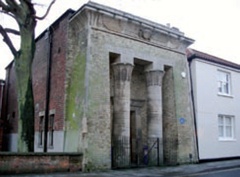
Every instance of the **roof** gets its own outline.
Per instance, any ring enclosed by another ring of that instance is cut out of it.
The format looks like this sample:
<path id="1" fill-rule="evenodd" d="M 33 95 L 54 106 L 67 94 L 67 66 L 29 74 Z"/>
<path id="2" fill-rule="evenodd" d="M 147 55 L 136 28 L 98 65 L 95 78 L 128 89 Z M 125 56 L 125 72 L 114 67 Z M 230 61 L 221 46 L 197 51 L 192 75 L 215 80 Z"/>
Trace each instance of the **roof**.
<path id="1" fill-rule="evenodd" d="M 237 69 L 240 69 L 240 65 L 236 63 L 220 58 L 206 53 L 202 52 L 199 51 L 194 49 L 188 48 L 186 51 L 187 56 L 188 60 L 188 61 L 192 61 L 194 59 L 201 59 L 206 61 L 215 63 L 230 67 Z"/>
<path id="2" fill-rule="evenodd" d="M 5 70 L 11 67 L 14 62 L 14 58 L 5 68 Z"/>
<path id="3" fill-rule="evenodd" d="M 73 9 L 69 9 L 67 10 L 58 18 L 47 28 L 35 39 L 35 43 L 36 42 L 41 38 L 43 37 L 50 27 L 51 27 L 60 23 L 63 19 L 69 15 L 72 16 L 70 15 L 74 14 L 75 11 Z"/>

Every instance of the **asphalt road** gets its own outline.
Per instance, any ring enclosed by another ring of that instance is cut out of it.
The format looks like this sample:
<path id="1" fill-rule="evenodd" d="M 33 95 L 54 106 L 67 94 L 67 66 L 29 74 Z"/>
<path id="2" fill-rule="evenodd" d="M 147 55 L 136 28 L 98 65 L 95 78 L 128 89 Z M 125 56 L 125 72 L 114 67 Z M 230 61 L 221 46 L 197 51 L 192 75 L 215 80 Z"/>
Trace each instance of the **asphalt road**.
<path id="1" fill-rule="evenodd" d="M 195 174 L 183 176 L 180 177 L 240 177 L 240 168 L 235 168 L 233 169 L 221 170 L 217 171 L 207 172 Z"/>
<path id="2" fill-rule="evenodd" d="M 44 174 L 36 174 L 16 175 L 4 175 L 2 176 L 0 173 L 0 177 L 236 177 L 240 177 L 240 166 L 239 168 L 235 168 L 214 170 L 213 171 L 199 172 L 195 172 L 190 169 L 187 169 L 183 171 L 172 171 L 170 170 L 166 172 L 161 171 L 157 171 L 160 169 L 158 168 L 150 168 L 135 170 L 124 170 L 114 171 L 94 173 L 64 173 Z"/>

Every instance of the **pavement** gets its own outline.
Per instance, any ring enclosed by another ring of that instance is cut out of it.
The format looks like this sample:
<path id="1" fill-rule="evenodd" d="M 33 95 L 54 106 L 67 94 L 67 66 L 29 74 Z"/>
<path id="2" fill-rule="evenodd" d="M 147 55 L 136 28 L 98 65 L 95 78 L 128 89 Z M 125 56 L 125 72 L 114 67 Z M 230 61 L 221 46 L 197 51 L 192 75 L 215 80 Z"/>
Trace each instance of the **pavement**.
<path id="1" fill-rule="evenodd" d="M 115 170 L 109 170 L 102 172 L 97 172 L 85 173 L 81 172 L 69 173 L 71 172 L 66 173 L 62 173 L 42 174 L 38 174 L 6 175 L 0 176 L 3 177 L 58 177 L 162 177 L 166 176 L 171 177 L 184 177 L 197 176 L 197 174 L 204 174 L 216 171 L 232 169 L 236 168 L 240 168 L 240 159 L 236 159 L 234 160 L 228 160 L 222 161 L 208 162 L 196 164 L 189 164 L 176 166 L 166 167 L 158 167 L 136 168 L 129 169 Z"/>

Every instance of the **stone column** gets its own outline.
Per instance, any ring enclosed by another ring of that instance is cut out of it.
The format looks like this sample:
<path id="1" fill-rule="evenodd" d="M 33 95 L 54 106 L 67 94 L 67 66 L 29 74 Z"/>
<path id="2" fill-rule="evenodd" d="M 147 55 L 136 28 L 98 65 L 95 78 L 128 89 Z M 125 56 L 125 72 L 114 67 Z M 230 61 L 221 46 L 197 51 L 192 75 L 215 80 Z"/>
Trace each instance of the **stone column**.
<path id="1" fill-rule="evenodd" d="M 114 166 L 118 167 L 122 167 L 129 166 L 130 164 L 130 90 L 131 78 L 133 67 L 133 65 L 128 63 L 118 63 L 111 65 L 113 66 L 114 80 L 114 95 L 113 118 L 113 160 Z"/>
<path id="2" fill-rule="evenodd" d="M 159 164 L 163 163 L 163 141 L 162 114 L 162 78 L 164 74 L 164 72 L 159 70 L 155 70 L 153 71 L 147 71 L 146 73 L 147 89 L 147 110 L 148 130 L 148 139 L 149 163 L 152 164 L 156 165 L 158 162 L 158 157 L 159 159 Z M 157 143 L 154 145 L 158 138 L 159 140 L 159 144 Z"/>

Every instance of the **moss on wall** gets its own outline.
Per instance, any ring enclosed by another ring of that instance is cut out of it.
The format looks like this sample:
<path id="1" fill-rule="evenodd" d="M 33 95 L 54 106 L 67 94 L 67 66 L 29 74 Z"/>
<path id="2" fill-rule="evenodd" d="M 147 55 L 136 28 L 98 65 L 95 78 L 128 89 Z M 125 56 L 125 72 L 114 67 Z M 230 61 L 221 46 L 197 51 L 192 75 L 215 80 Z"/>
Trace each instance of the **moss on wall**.
<path id="1" fill-rule="evenodd" d="M 84 99 L 85 91 L 84 87 L 85 77 L 86 62 L 86 58 L 85 54 L 83 54 L 79 53 L 75 58 L 72 64 L 72 67 L 69 80 L 68 81 L 68 85 L 66 91 L 67 91 L 66 100 L 66 121 L 65 132 L 66 130 L 65 137 L 65 151 L 78 151 L 78 145 L 81 128 L 81 121 L 83 116 L 84 104 Z"/>

